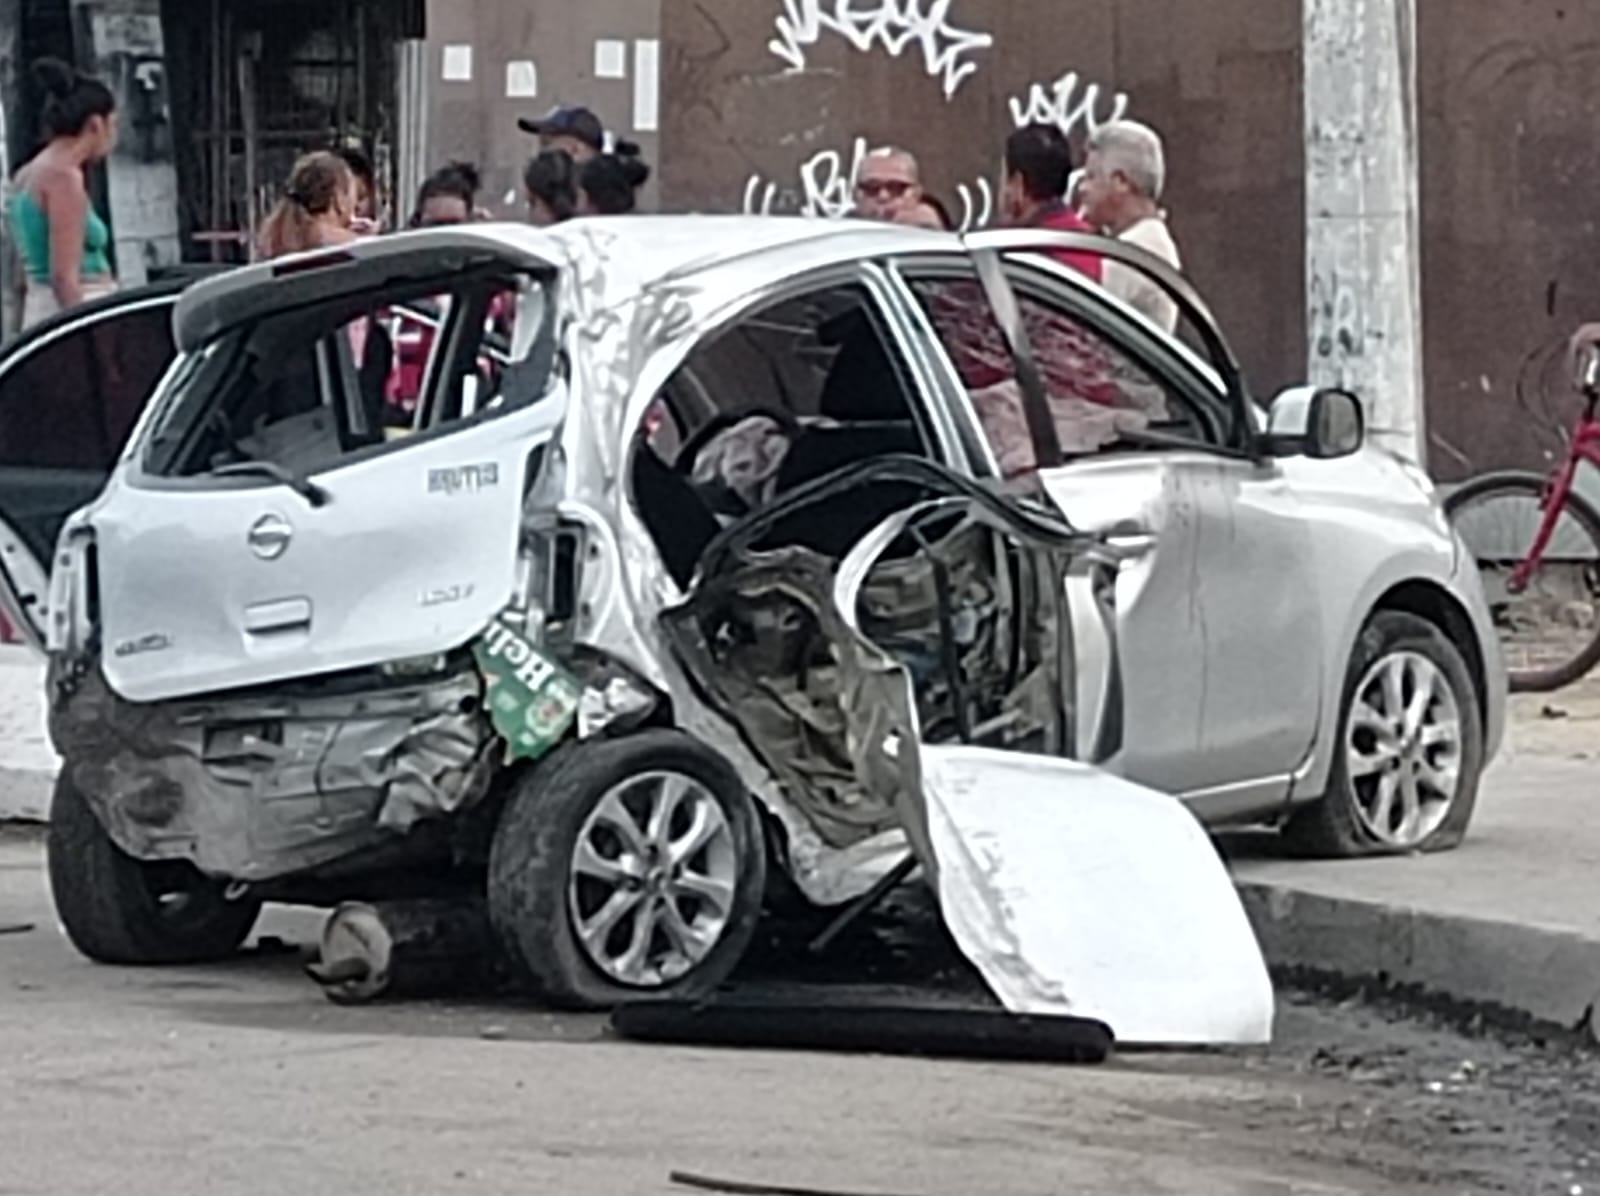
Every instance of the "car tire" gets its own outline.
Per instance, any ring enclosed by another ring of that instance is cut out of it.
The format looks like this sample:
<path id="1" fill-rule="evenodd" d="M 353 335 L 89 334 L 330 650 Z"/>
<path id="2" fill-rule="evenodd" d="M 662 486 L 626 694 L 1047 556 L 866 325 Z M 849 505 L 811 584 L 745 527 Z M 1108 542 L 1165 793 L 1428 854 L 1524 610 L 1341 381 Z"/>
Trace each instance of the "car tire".
<path id="1" fill-rule="evenodd" d="M 1435 624 L 1406 612 L 1379 612 L 1368 622 L 1357 642 L 1346 674 L 1326 796 L 1293 814 L 1284 828 L 1285 844 L 1298 855 L 1339 858 L 1445 851 L 1460 845 L 1475 808 L 1483 761 L 1483 727 L 1478 693 L 1461 652 Z M 1407 725 L 1423 683 L 1425 677 L 1433 696 L 1415 727 Z M 1453 792 L 1445 799 L 1435 781 L 1454 770 Z M 1399 677 L 1401 713 L 1387 709 L 1396 703 L 1389 685 Z M 1406 807 L 1417 807 L 1417 821 L 1407 822 Z"/>
<path id="2" fill-rule="evenodd" d="M 493 837 L 487 881 L 489 914 L 504 951 L 536 999 L 561 1008 L 594 1010 L 641 998 L 697 999 L 721 986 L 746 951 L 760 916 L 766 879 L 766 848 L 754 802 L 729 764 L 684 733 L 654 730 L 619 738 L 568 745 L 523 775 L 509 795 Z"/>
<path id="3" fill-rule="evenodd" d="M 125 966 L 153 966 L 214 962 L 234 955 L 248 936 L 260 913 L 259 901 L 226 899 L 224 885 L 206 877 L 186 861 L 146 863 L 127 855 L 112 840 L 64 766 L 54 788 L 47 837 L 48 876 L 57 913 L 69 939 L 81 954 L 98 963 Z"/>

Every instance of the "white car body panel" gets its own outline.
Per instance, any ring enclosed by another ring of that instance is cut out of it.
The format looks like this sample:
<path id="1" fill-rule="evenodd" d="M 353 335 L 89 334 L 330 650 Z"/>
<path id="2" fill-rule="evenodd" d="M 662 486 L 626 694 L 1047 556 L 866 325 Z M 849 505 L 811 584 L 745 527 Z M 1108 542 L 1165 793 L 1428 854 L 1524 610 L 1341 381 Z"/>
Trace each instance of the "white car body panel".
<path id="1" fill-rule="evenodd" d="M 1020 1014 L 1085 1016 L 1107 1023 L 1120 1043 L 1148 1045 L 1263 1045 L 1272 1039 L 1274 991 L 1260 948 L 1224 865 L 1199 822 L 1179 801 L 1074 762 L 972 748 L 924 745 L 920 753 L 940 909 L 958 944 L 1008 1010 Z"/>
<path id="2" fill-rule="evenodd" d="M 1112 455 L 1055 471 L 1046 481 L 1062 509 L 1085 527 L 1105 528 L 1132 517 L 1195 540 L 1157 544 L 1154 558 L 1128 561 L 1118 584 L 1128 690 L 1123 772 L 1183 794 L 1204 817 L 1270 816 L 1281 811 L 1289 776 L 1296 801 L 1318 796 L 1327 777 L 1345 669 L 1359 629 L 1396 585 L 1432 585 L 1461 611 L 1482 657 L 1489 750 L 1498 744 L 1505 700 L 1495 640 L 1471 561 L 1464 562 L 1431 497 L 1392 459 L 1372 449 L 1342 461 L 1211 459 L 1170 486 L 1148 457 Z M 152 421 L 149 407 L 108 490 L 70 525 L 62 545 L 70 551 L 74 531 L 92 527 L 100 551 L 107 670 L 117 691 L 135 700 L 224 689 L 440 651 L 478 635 L 512 590 L 521 506 L 510 499 L 528 451 L 548 430 L 539 406 L 379 457 L 345 464 L 317 476 L 336 501 L 315 512 L 285 488 L 237 480 L 195 493 L 144 485 L 131 464 Z M 681 595 L 656 555 L 623 484 L 635 426 L 682 355 L 729 314 L 824 268 L 903 255 L 951 255 L 986 241 L 874 225 L 773 219 L 684 217 L 577 221 L 552 231 L 484 224 L 450 234 L 535 254 L 560 268 L 573 404 L 557 432 L 562 469 L 542 471 L 527 506 L 592 528 L 599 554 L 583 576 L 575 638 L 604 649 L 671 694 L 680 723 L 724 751 L 790 831 L 798 883 L 819 901 L 838 902 L 871 885 L 890 847 L 857 848 L 836 860 L 785 813 L 781 794 L 715 714 L 702 708 L 662 646 L 654 618 Z M 315 635 L 257 647 L 241 625 L 246 607 L 310 597 Z M 294 524 L 295 540 L 271 586 L 253 559 L 237 572 L 219 566 L 250 555 L 246 538 L 253 519 L 272 511 Z M 492 461 L 500 467 L 500 489 L 426 501 L 426 471 Z M 1186 592 L 1180 571 L 1157 575 L 1187 557 L 1227 566 Z M 397 526 L 387 507 L 418 492 L 417 518 Z M 1261 539 L 1250 525 L 1280 530 L 1296 510 L 1303 534 Z M 175 652 L 149 649 L 165 636 L 195 659 L 174 670 Z M 933 423 L 971 428 L 972 412 L 953 411 Z M 1024 248 L 1031 234 L 1007 233 L 992 244 Z M 471 597 L 428 607 L 427 596 L 457 594 L 471 586 Z M 1218 378 L 1177 345 L 1173 351 L 1216 385 Z M 1141 731 L 1150 722 L 1171 730 L 1176 742 Z M 1304 576 L 1282 573 L 1297 558 Z"/>
<path id="3" fill-rule="evenodd" d="M 311 475 L 332 500 L 315 509 L 282 485 L 254 480 L 226 487 L 141 484 L 129 478 L 137 463 L 127 460 L 91 516 L 99 552 L 106 676 L 116 690 L 136 702 L 239 688 L 447 651 L 476 636 L 511 599 L 517 576 L 522 486 L 530 451 L 551 436 L 563 404 L 555 399 L 390 453 Z M 264 519 L 279 519 L 292 536 L 281 556 L 264 560 L 251 548 L 251 529 Z M 435 472 L 477 468 L 479 483 L 458 489 L 430 483 Z"/>
<path id="4" fill-rule="evenodd" d="M 1456 609 L 1469 628 L 1480 659 L 1486 764 L 1497 754 L 1504 735 L 1507 690 L 1499 647 L 1475 563 L 1461 547 L 1424 477 L 1412 466 L 1383 449 L 1369 446 L 1352 457 L 1326 461 L 1287 459 L 1281 465 L 1300 503 L 1314 543 L 1316 594 L 1325 630 L 1320 646 L 1327 683 L 1314 749 L 1296 779 L 1295 800 L 1312 800 L 1323 794 L 1337 745 L 1339 702 L 1353 646 L 1372 612 L 1400 589 L 1428 589 Z"/>
<path id="5" fill-rule="evenodd" d="M 1255 811 L 1287 797 L 1289 778 L 1308 752 L 1322 697 L 1320 616 L 1292 586 L 1272 585 L 1270 580 L 1312 573 L 1312 542 L 1295 497 L 1277 465 L 1195 452 L 1108 455 L 1043 473 L 1044 488 L 1076 527 L 1113 534 L 1141 551 L 1124 565 L 1117 584 L 1118 639 L 1129 701 L 1126 743 L 1116 771 L 1141 784 L 1203 801 L 1218 796 Z M 1262 642 L 1306 645 L 1309 668 L 1285 668 L 1258 649 Z"/>

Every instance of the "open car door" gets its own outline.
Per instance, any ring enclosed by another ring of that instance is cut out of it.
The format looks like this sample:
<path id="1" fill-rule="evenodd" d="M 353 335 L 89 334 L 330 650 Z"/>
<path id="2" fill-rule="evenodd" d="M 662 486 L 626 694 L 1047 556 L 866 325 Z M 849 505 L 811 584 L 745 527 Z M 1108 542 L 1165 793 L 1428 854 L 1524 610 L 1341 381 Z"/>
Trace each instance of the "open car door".
<path id="1" fill-rule="evenodd" d="M 1115 677 L 1117 652 L 1107 573 L 1117 565 L 1116 549 L 1076 531 L 1047 506 L 1007 498 L 925 460 L 891 456 L 850 467 L 800 489 L 723 534 L 706 552 L 688 601 L 664 616 L 669 639 L 713 706 L 741 732 L 822 842 L 840 852 L 898 827 L 931 884 L 958 943 L 1006 1006 L 1018 1013 L 1089 1016 L 1108 1023 L 1123 1042 L 1256 1043 L 1270 1035 L 1273 996 L 1258 947 L 1225 870 L 1197 821 L 1177 800 L 1107 776 L 1092 762 L 1114 748 L 1121 692 L 1114 680 L 1087 703 L 1074 680 L 1081 655 Z M 902 487 L 906 504 L 835 562 L 798 543 L 835 502 L 857 502 L 867 486 Z"/>
<path id="2" fill-rule="evenodd" d="M 171 315 L 185 282 L 177 281 L 126 292 L 79 307 L 32 328 L 0 349 L 0 605 L 11 628 L 34 649 L 44 650 L 50 565 L 62 526 L 73 512 L 94 500 L 104 487 L 143 408 L 175 356 Z"/>
<path id="3" fill-rule="evenodd" d="M 969 235 L 964 242 L 1018 364 L 1016 381 L 1035 424 L 1048 434 L 1033 445 L 1037 485 L 1076 527 L 1114 537 L 1129 554 L 1116 587 L 1126 686 L 1140 720 L 1115 768 L 1120 775 L 1165 792 L 1178 793 L 1209 821 L 1251 816 L 1286 801 L 1313 745 L 1325 691 L 1320 655 L 1303 648 L 1322 639 L 1316 611 L 1302 600 L 1317 575 L 1309 524 L 1299 495 L 1259 434 L 1259 416 L 1236 358 L 1204 300 L 1178 272 L 1136 246 L 1086 234 L 1012 230 Z M 1084 278 L 1051 256 L 1067 252 L 1099 255 L 1109 268 L 1140 276 L 1178 322 L 1176 334 Z"/>

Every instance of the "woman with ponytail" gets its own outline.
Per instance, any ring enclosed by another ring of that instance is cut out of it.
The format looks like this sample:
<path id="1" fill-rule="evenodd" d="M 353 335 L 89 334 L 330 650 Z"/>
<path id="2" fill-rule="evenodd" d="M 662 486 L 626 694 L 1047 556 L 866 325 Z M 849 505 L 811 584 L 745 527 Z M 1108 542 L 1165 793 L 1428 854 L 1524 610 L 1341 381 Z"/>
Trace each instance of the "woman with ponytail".
<path id="1" fill-rule="evenodd" d="M 117 138 L 116 100 L 106 85 L 53 58 L 35 62 L 32 74 L 43 92 L 42 123 L 48 141 L 18 173 L 9 215 L 16 252 L 24 268 L 26 287 L 22 326 L 29 327 L 59 312 L 114 291 L 110 229 L 91 204 L 85 171 L 111 154 Z"/>
<path id="2" fill-rule="evenodd" d="M 575 217 L 578 209 L 578 185 L 580 169 L 574 158 L 564 149 L 549 149 L 542 152 L 528 163 L 524 178 L 530 223 L 542 227 L 555 225 Z"/>
<path id="3" fill-rule="evenodd" d="M 580 212 L 585 215 L 620 215 L 635 212 L 637 204 L 637 193 L 650 178 L 650 168 L 642 160 L 640 146 L 628 141 L 618 141 L 611 151 L 597 155 L 582 165 L 579 181 L 580 191 Z"/>
<path id="4" fill-rule="evenodd" d="M 334 152 L 320 151 L 305 155 L 295 163 L 282 198 L 268 215 L 258 237 L 259 254 L 267 259 L 346 244 L 360 236 L 353 226 L 359 205 L 356 177 L 344 159 Z"/>

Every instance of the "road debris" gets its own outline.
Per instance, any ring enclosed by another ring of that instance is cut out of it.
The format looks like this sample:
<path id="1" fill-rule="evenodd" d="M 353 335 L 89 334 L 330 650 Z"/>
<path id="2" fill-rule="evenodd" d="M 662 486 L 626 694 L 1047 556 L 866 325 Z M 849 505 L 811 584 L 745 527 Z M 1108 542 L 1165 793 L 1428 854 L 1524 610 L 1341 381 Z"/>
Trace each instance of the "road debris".
<path id="1" fill-rule="evenodd" d="M 307 973 L 321 985 L 329 999 L 341 1004 L 360 1004 L 386 997 L 455 994 L 476 987 L 486 987 L 496 974 L 499 955 L 483 903 L 465 900 L 419 900 L 376 903 L 344 903 L 329 916 L 322 933 L 319 959 L 306 967 Z"/>
<path id="2" fill-rule="evenodd" d="M 732 1196 L 897 1196 L 890 1193 L 866 1193 L 837 1190 L 750 1183 L 703 1176 L 681 1171 L 673 1171 L 668 1178 L 672 1184 L 702 1191 L 722 1193 Z"/>
<path id="3" fill-rule="evenodd" d="M 1178 801 L 1086 765 L 977 748 L 923 745 L 920 759 L 941 913 L 957 943 L 1007 1009 L 1020 1014 L 1076 1015 L 1105 1021 L 1121 1043 L 1152 1046 L 1257 1045 L 1271 1041 L 1275 997 L 1260 948 L 1225 868 L 1198 821 Z"/>
<path id="4" fill-rule="evenodd" d="M 647 1001 L 618 1007 L 611 1016 L 611 1028 L 622 1037 L 646 1042 L 772 1049 L 818 1050 L 1045 1063 L 1097 1064 L 1108 1059 L 1114 1044 L 1113 1032 L 1103 1023 L 1080 1017 L 1019 1016 L 997 1009 L 869 1004 L 786 1003 L 777 1001 L 721 1000 L 706 1003 Z"/>
<path id="5" fill-rule="evenodd" d="M 16 923 L 14 924 L 0 924 L 0 936 L 13 935 L 19 935 L 29 933 L 36 929 L 36 923 Z"/>

